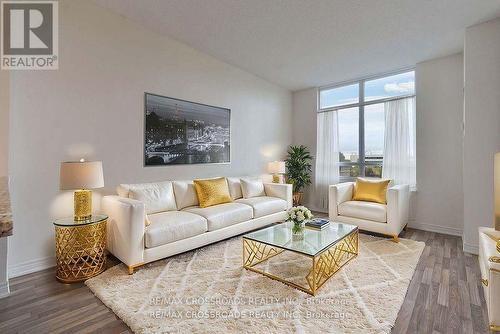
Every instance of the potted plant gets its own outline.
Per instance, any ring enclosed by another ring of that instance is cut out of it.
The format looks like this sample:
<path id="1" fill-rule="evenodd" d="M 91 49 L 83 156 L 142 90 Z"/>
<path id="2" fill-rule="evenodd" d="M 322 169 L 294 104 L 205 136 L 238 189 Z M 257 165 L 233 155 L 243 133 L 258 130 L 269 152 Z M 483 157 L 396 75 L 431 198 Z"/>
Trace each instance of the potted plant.
<path id="1" fill-rule="evenodd" d="M 312 160 L 313 158 L 305 145 L 295 146 L 291 145 L 288 150 L 286 159 L 287 177 L 287 182 L 293 184 L 293 205 L 296 206 L 301 204 L 303 194 L 303 190 L 307 185 L 311 184 Z"/>

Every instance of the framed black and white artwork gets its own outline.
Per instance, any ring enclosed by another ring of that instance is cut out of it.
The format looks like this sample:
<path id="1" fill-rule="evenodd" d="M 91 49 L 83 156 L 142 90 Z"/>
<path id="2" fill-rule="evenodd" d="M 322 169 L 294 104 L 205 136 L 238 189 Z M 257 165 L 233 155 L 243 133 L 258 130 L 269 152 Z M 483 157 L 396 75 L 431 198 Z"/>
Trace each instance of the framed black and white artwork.
<path id="1" fill-rule="evenodd" d="M 145 93 L 144 166 L 151 166 L 216 163 L 230 163 L 230 127 L 231 109 L 217 107 L 153 94 Z"/>

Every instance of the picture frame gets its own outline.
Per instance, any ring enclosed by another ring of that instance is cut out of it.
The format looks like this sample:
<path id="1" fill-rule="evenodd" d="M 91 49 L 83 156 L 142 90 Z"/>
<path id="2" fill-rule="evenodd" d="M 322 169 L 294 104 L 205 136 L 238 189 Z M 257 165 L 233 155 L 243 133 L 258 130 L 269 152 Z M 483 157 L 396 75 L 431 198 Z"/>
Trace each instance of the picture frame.
<path id="1" fill-rule="evenodd" d="M 144 97 L 144 167 L 195 164 L 229 164 L 231 153 L 230 141 L 231 137 L 231 109 L 183 100 L 145 92 Z"/>

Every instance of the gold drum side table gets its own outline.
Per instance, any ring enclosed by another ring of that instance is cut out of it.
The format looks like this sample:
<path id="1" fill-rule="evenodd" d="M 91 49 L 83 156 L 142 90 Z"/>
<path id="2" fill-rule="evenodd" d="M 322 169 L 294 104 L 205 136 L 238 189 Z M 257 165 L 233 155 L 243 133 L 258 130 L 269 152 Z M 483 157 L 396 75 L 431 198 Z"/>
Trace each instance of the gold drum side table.
<path id="1" fill-rule="evenodd" d="M 106 244 L 106 230 L 107 216 L 103 215 L 93 215 L 90 219 L 83 221 L 74 221 L 74 217 L 61 219 L 55 221 L 56 260 L 57 266 L 56 273 L 56 277 L 60 282 L 67 283 L 79 282 L 95 276 L 103 272 L 106 267 L 106 256 L 105 252 Z"/>

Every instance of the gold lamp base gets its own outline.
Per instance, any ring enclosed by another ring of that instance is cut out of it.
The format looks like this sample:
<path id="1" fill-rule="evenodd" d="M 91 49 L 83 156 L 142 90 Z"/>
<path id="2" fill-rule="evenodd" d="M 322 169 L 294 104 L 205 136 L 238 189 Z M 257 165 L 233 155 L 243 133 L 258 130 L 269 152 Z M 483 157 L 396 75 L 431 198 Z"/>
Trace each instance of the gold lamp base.
<path id="1" fill-rule="evenodd" d="M 275 183 L 280 183 L 281 180 L 279 179 L 281 179 L 279 174 L 273 174 L 273 178 L 272 182 Z"/>
<path id="2" fill-rule="evenodd" d="M 82 221 L 89 220 L 92 215 L 92 190 L 81 189 L 83 190 L 78 190 L 74 192 L 74 221 Z"/>

